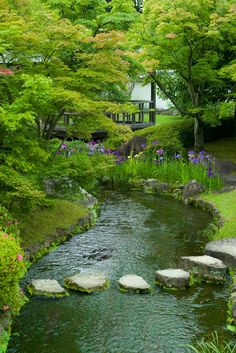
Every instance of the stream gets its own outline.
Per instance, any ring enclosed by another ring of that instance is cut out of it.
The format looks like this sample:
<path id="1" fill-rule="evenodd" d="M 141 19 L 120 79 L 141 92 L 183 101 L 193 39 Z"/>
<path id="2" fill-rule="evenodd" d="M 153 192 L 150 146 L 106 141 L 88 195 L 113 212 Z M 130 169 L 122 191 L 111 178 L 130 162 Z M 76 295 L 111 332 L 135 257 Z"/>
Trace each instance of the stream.
<path id="1" fill-rule="evenodd" d="M 101 212 L 95 227 L 84 233 L 75 236 L 45 256 L 32 266 L 23 281 L 23 288 L 31 279 L 46 278 L 57 279 L 63 286 L 63 278 L 73 274 L 79 270 L 84 271 L 104 272 L 110 278 L 110 289 L 89 295 L 71 291 L 71 296 L 62 299 L 32 298 L 15 321 L 12 330 L 13 334 L 8 348 L 7 353 L 179 353 L 188 352 L 186 346 L 203 337 L 208 336 L 217 329 L 220 339 L 225 340 L 230 338 L 226 328 L 228 290 L 227 285 L 212 285 L 206 284 L 179 291 L 171 291 L 160 289 L 155 285 L 155 270 L 178 267 L 180 256 L 201 255 L 206 241 L 203 231 L 212 220 L 211 216 L 194 207 L 186 206 L 171 198 L 135 192 L 126 194 L 111 192 L 101 207 Z M 140 275 L 154 288 L 150 294 L 120 293 L 117 287 L 117 282 L 120 277 L 130 273 Z"/>

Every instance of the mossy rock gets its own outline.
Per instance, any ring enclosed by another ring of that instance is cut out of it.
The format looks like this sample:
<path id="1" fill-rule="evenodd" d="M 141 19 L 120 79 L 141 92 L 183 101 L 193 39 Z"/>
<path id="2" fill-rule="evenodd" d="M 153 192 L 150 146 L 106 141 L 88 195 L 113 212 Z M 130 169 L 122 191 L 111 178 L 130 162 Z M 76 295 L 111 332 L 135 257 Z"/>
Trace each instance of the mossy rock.
<path id="1" fill-rule="evenodd" d="M 101 290 L 109 288 L 109 280 L 106 278 L 104 274 L 100 273 L 82 273 L 78 272 L 73 275 L 73 276 L 65 278 L 64 281 L 65 286 L 70 289 L 79 291 L 85 293 L 92 293 Z"/>
<path id="2" fill-rule="evenodd" d="M 150 285 L 140 276 L 135 275 L 131 274 L 129 274 L 120 278 L 118 284 L 119 282 L 119 289 L 120 291 L 125 293 L 129 292 L 136 293 L 149 293 L 151 290 Z"/>
<path id="3" fill-rule="evenodd" d="M 51 297 L 58 298 L 62 297 L 69 296 L 68 292 L 55 280 L 47 279 L 35 279 L 37 280 L 32 280 L 32 281 L 27 287 L 28 293 L 32 296 L 38 296 Z"/>

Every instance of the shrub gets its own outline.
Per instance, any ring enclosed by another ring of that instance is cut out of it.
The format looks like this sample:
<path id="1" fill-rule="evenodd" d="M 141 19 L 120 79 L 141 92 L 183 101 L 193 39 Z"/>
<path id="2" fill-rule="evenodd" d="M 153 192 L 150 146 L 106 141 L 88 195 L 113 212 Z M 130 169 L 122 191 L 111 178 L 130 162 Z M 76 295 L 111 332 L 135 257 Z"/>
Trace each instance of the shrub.
<path id="1" fill-rule="evenodd" d="M 48 166 L 42 173 L 47 178 L 58 179 L 67 178 L 89 191 L 93 191 L 98 186 L 99 182 L 107 172 L 113 163 L 113 156 L 100 152 L 105 151 L 102 145 L 95 145 L 94 142 L 89 145 L 81 142 L 70 142 L 62 145 L 58 153 L 52 157 Z"/>
<path id="2" fill-rule="evenodd" d="M 146 128 L 140 131 L 135 132 L 135 135 L 147 137 L 149 144 L 156 140 L 160 143 L 160 144 L 168 153 L 173 154 L 176 152 L 178 152 L 184 148 L 190 147 L 194 144 L 193 127 L 193 119 L 186 119 L 180 118 L 180 120 L 175 122 L 165 123 L 161 125 L 154 126 Z"/>
<path id="3" fill-rule="evenodd" d="M 112 131 L 108 131 L 108 137 L 104 142 L 107 148 L 108 147 L 114 149 L 116 149 L 122 145 L 120 144 L 122 144 L 132 139 L 133 135 L 134 135 L 132 131 L 128 126 L 116 124 L 114 129 Z"/>
<path id="4" fill-rule="evenodd" d="M 29 179 L 25 176 L 17 172 L 13 169 L 9 167 L 5 166 L 0 166 L 0 174 L 1 202 L 6 205 L 8 209 L 21 210 L 27 211 L 45 202 L 45 194 L 41 191 L 37 189 Z"/>
<path id="5" fill-rule="evenodd" d="M 24 302 L 25 297 L 21 291 L 19 285 L 19 281 L 23 276 L 26 271 L 26 266 L 23 257 L 23 252 L 21 248 L 17 239 L 11 234 L 5 233 L 0 230 L 0 281 L 1 285 L 0 294 L 0 310 L 3 312 L 10 311 L 13 315 L 18 314 L 21 307 Z"/>
<path id="6" fill-rule="evenodd" d="M 12 216 L 4 206 L 0 205 L 0 231 L 6 232 L 9 233 L 14 233 L 18 235 L 19 231 L 18 226 L 18 222 L 15 220 L 14 220 Z"/>

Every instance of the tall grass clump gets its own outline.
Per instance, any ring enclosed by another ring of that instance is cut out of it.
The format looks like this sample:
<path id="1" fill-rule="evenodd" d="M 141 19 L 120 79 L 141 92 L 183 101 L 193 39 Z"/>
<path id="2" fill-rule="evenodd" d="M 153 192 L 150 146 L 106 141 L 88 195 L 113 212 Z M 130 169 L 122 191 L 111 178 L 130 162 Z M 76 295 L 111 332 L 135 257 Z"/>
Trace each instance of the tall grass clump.
<path id="1" fill-rule="evenodd" d="M 194 345 L 192 345 L 188 346 L 189 350 L 188 349 L 189 353 L 235 353 L 236 351 L 236 344 L 221 342 L 217 334 L 218 333 L 214 333 L 213 332 L 211 341 L 202 340 Z"/>
<path id="2" fill-rule="evenodd" d="M 211 190 L 220 189 L 222 186 L 222 181 L 219 175 L 214 170 L 214 165 L 212 157 L 208 155 L 203 151 L 197 154 L 193 151 L 189 151 L 187 158 L 177 153 L 171 156 L 170 152 L 156 146 L 158 144 L 156 143 L 150 147 L 145 146 L 142 152 L 134 156 L 130 156 L 126 159 L 121 157 L 116 160 L 116 164 L 108 171 L 107 178 L 112 186 L 127 187 L 129 180 L 148 179 L 153 178 L 162 182 L 166 182 L 173 185 L 176 184 L 182 185 L 187 183 L 191 180 L 195 180 L 204 185 L 206 189 Z"/>

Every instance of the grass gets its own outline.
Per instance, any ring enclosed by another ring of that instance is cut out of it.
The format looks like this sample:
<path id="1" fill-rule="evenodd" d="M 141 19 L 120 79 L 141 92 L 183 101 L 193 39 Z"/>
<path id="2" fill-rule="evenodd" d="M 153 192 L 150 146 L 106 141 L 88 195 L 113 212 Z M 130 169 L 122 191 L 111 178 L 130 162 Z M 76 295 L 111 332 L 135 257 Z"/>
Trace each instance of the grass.
<path id="1" fill-rule="evenodd" d="M 218 140 L 205 144 L 205 150 L 209 153 L 213 155 L 217 158 L 219 159 L 230 160 L 236 163 L 236 137 L 229 137 Z"/>
<path id="2" fill-rule="evenodd" d="M 189 352 L 196 353 L 235 353 L 236 351 L 236 345 L 224 342 L 221 342 L 216 332 L 212 334 L 212 339 L 209 341 L 202 340 L 195 345 L 193 346 L 189 346 Z"/>
<path id="3" fill-rule="evenodd" d="M 120 164 L 114 166 L 108 173 L 107 177 L 111 184 L 116 187 L 118 186 L 127 187 L 129 180 L 136 179 L 149 179 L 154 178 L 160 180 L 158 181 L 166 182 L 173 185 L 187 183 L 191 180 L 196 180 L 210 190 L 220 189 L 222 186 L 222 181 L 218 176 L 208 177 L 206 166 L 201 165 L 197 165 L 189 163 L 185 163 L 179 160 L 167 161 L 156 165 L 153 160 L 148 160 L 144 161 L 134 157 Z"/>
<path id="4" fill-rule="evenodd" d="M 23 223 L 24 225 L 21 234 L 22 244 L 24 248 L 29 246 L 47 241 L 50 236 L 55 235 L 58 229 L 67 229 L 70 225 L 75 224 L 84 216 L 88 215 L 88 209 L 83 206 L 79 204 L 59 199 L 60 200 L 52 200 L 49 207 L 39 208 L 24 217 Z"/>
<path id="5" fill-rule="evenodd" d="M 154 125 L 161 125 L 167 123 L 175 122 L 180 120 L 182 119 L 181 116 L 165 115 L 158 115 L 157 113 L 156 118 L 156 124 Z M 149 122 L 149 114 L 147 113 L 145 113 L 144 118 L 144 122 Z"/>
<path id="6" fill-rule="evenodd" d="M 234 237 L 236 234 L 236 190 L 227 193 L 215 194 L 210 194 L 202 195 L 201 197 L 202 199 L 207 201 L 213 203 L 218 210 L 219 210 L 220 214 L 223 219 L 224 223 L 223 225 L 217 232 L 214 236 L 214 239 L 220 239 L 228 237 Z"/>

